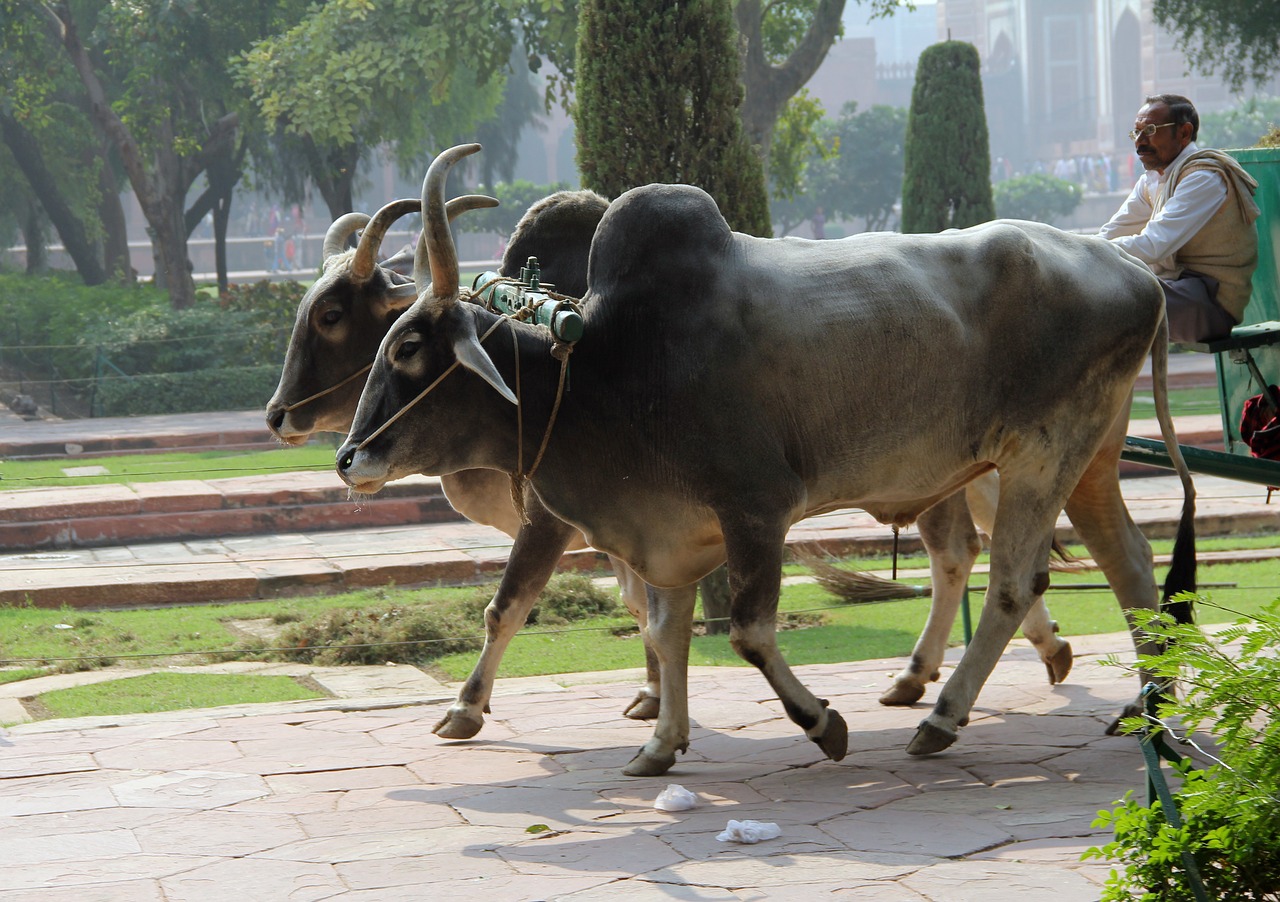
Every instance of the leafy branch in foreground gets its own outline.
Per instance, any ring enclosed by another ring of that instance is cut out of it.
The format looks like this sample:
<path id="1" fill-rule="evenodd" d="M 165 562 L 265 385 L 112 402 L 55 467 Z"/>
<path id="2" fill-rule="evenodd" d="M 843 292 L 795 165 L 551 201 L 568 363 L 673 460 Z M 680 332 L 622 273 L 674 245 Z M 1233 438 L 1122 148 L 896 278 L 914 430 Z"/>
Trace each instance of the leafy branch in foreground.
<path id="1" fill-rule="evenodd" d="M 1105 888 L 1103 901 L 1192 902 L 1195 898 L 1182 856 L 1193 856 L 1209 898 L 1237 902 L 1280 900 L 1280 598 L 1252 619 L 1242 618 L 1210 639 L 1192 625 L 1177 625 L 1166 615 L 1138 612 L 1138 624 L 1168 647 L 1162 656 L 1142 656 L 1139 663 L 1163 680 L 1178 680 L 1186 696 L 1162 704 L 1157 725 L 1138 717 L 1125 720 L 1126 731 L 1165 730 L 1174 738 L 1169 720 L 1181 721 L 1187 736 L 1199 729 L 1216 741 L 1209 767 L 1195 768 L 1187 761 L 1178 767 L 1182 784 L 1173 795 L 1182 823 L 1178 828 L 1168 823 L 1159 801 L 1143 806 L 1128 795 L 1111 811 L 1101 811 L 1095 826 L 1112 827 L 1114 841 L 1087 851 L 1085 857 L 1106 858 L 1118 863 Z M 1200 597 L 1199 605 L 1212 604 Z"/>

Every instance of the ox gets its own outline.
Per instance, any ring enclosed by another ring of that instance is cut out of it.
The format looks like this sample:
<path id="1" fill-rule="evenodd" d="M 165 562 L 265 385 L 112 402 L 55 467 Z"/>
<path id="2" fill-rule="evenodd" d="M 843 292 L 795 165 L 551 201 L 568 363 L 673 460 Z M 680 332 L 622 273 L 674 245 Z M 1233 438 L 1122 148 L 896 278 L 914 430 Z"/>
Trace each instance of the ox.
<path id="1" fill-rule="evenodd" d="M 366 371 L 390 325 L 417 298 L 416 288 L 397 274 L 395 258 L 375 266 L 378 247 L 394 220 L 422 208 L 418 199 L 392 201 L 371 217 L 355 212 L 337 219 L 325 235 L 323 273 L 301 300 L 280 381 L 266 411 L 268 427 L 286 444 L 302 444 L 316 431 L 346 432 L 351 425 Z M 450 504 L 471 521 L 499 528 L 514 538 L 513 559 L 485 613 L 486 639 L 479 660 L 455 702 L 433 731 L 447 739 L 466 739 L 482 729 L 502 653 L 525 620 L 564 552 L 587 546 L 580 533 L 547 513 L 531 492 L 524 505 L 530 522 L 523 525 L 511 500 L 509 476 L 490 469 L 469 469 L 441 476 L 441 486 Z M 589 242 L 608 202 L 592 192 L 559 192 L 530 208 L 513 234 L 502 263 L 502 273 L 514 272 L 530 255 L 540 258 L 544 280 L 578 296 L 585 291 Z M 623 714 L 638 720 L 656 717 L 659 701 L 657 658 L 646 648 L 647 680 Z M 623 600 L 644 631 L 647 603 L 643 584 L 622 561 L 613 562 Z M 493 198 L 471 196 L 450 200 L 445 213 L 449 221 L 466 210 L 498 204 Z M 363 229 L 355 251 L 344 249 L 350 236 Z"/>
<path id="2" fill-rule="evenodd" d="M 373 255 L 392 218 L 420 210 L 419 200 L 394 201 L 371 218 L 357 213 L 338 219 L 326 234 L 324 276 L 302 299 L 280 382 L 267 408 L 267 425 L 284 443 L 304 443 L 316 430 L 347 431 L 358 401 L 358 384 L 347 380 L 361 362 L 371 361 L 391 322 L 412 302 L 402 280 L 355 262 L 357 255 L 343 250 L 350 233 L 362 229 L 361 254 Z M 581 534 L 557 523 L 542 527 L 546 515 L 534 494 L 525 503 L 546 536 L 535 546 L 520 532 L 522 524 L 510 499 L 509 477 L 495 470 L 473 469 L 442 476 L 441 483 L 449 502 L 472 521 L 494 526 L 520 541 L 504 579 L 486 612 L 486 641 L 475 670 L 435 732 L 446 738 L 470 738 L 482 728 L 502 652 L 526 618 L 556 559 L 567 549 L 586 546 Z M 994 520 L 996 477 L 991 473 L 967 485 L 965 498 L 948 499 L 921 515 L 919 527 L 932 562 L 934 591 L 930 616 L 910 663 L 880 699 L 886 705 L 911 705 L 923 695 L 927 680 L 936 680 L 961 596 L 980 545 L 969 515 L 988 533 Z M 586 289 L 587 257 L 592 236 L 608 202 L 591 192 L 558 192 L 534 205 L 521 219 L 503 259 L 502 272 L 511 274 L 531 255 L 543 261 L 543 275 L 565 292 L 581 295 Z M 1064 679 L 1073 663 L 1070 644 L 1060 638 L 1041 598 L 1037 597 L 1022 627 L 1044 662 L 1051 685 Z M 657 715 L 659 676 L 653 653 L 646 651 L 647 681 L 623 714 L 640 720 Z M 645 631 L 645 586 L 623 562 L 612 559 L 625 603 Z M 446 210 L 450 219 L 466 208 L 485 205 L 481 198 L 451 200 Z M 382 262 L 381 268 L 399 272 L 397 258 Z"/>
<path id="3" fill-rule="evenodd" d="M 842 717 L 798 682 L 777 649 L 775 627 L 784 535 L 795 521 L 826 510 L 859 506 L 886 523 L 906 524 L 983 473 L 1000 472 L 999 505 L 992 533 L 989 588 L 975 638 L 907 748 L 909 754 L 935 753 L 953 744 L 995 662 L 1048 579 L 1048 558 L 1055 518 L 1064 507 L 1125 609 L 1157 606 L 1150 548 L 1125 511 L 1116 468 L 1131 387 L 1147 354 L 1152 354 L 1158 417 L 1186 493 L 1173 573 L 1189 582 L 1194 571 L 1194 491 L 1167 412 L 1167 335 L 1162 292 L 1147 268 L 1101 239 L 1067 234 L 1037 223 L 998 222 L 937 236 L 878 235 L 833 242 L 754 238 L 731 232 L 709 194 L 690 186 L 652 185 L 630 190 L 611 203 L 593 238 L 583 310 L 587 337 L 572 355 L 574 391 L 562 394 L 564 354 L 553 360 L 551 335 L 460 301 L 456 255 L 445 217 L 444 177 L 455 160 L 480 148 L 471 144 L 442 153 L 430 166 L 423 195 L 425 261 L 414 268 L 420 298 L 392 326 L 380 347 L 346 442 L 337 452 L 338 472 L 358 492 L 373 492 L 398 476 L 486 467 L 527 477 L 544 505 L 598 547 L 627 561 L 649 586 L 649 636 L 659 660 L 661 703 L 654 734 L 625 769 L 631 775 L 663 774 L 688 743 L 687 665 L 695 582 L 726 561 L 732 594 L 731 644 L 770 681 L 790 718 L 834 761 L 847 752 L 848 732 Z M 535 473 L 523 472 L 522 450 L 546 437 L 545 453 Z M 1159 650 L 1143 637 L 1134 637 L 1142 652 Z"/>

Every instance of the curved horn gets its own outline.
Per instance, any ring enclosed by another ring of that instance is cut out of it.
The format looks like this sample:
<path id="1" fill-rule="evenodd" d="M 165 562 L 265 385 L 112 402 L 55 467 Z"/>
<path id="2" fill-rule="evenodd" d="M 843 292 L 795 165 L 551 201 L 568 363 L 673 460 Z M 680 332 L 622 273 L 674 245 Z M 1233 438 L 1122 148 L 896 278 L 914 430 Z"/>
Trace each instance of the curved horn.
<path id="1" fill-rule="evenodd" d="M 447 218 L 450 223 L 461 214 L 475 209 L 492 208 L 501 205 L 497 199 L 483 195 L 464 195 L 448 201 L 445 208 Z M 415 285 L 420 293 L 424 290 L 427 284 L 431 282 L 431 275 L 428 263 L 428 255 L 426 247 L 426 233 L 424 229 L 420 234 L 415 251 L 413 276 Z"/>
<path id="2" fill-rule="evenodd" d="M 365 227 L 370 220 L 369 215 L 358 212 L 350 212 L 340 217 L 329 227 L 324 240 L 322 254 L 322 260 L 326 260 L 335 255 L 344 252 L 346 243 L 349 237 L 357 231 Z"/>
<path id="3" fill-rule="evenodd" d="M 444 192 L 447 172 L 459 159 L 482 150 L 480 144 L 467 144 L 453 147 L 439 154 L 431 164 L 424 180 L 422 198 L 424 245 L 430 273 L 433 295 L 448 302 L 456 298 L 459 282 L 457 254 L 447 219 Z M 420 292 L 426 288 L 420 274 L 424 268 L 415 258 L 415 283 Z"/>
<path id="4" fill-rule="evenodd" d="M 351 271 L 352 278 L 357 282 L 367 281 L 373 274 L 376 263 L 376 254 L 388 229 L 399 218 L 410 213 L 419 211 L 421 202 L 417 199 L 400 199 L 391 202 L 380 208 L 365 227 L 352 262 Z"/>

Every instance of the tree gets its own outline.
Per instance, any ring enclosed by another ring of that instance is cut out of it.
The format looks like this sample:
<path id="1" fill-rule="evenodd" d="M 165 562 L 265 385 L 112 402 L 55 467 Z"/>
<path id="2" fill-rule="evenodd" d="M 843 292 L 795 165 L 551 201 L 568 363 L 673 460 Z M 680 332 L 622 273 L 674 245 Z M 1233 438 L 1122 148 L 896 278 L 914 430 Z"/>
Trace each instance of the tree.
<path id="1" fill-rule="evenodd" d="M 1015 177 L 1005 180 L 994 186 L 993 191 L 997 214 L 1001 218 L 1029 220 L 1051 224 L 1075 211 L 1083 197 L 1083 188 L 1079 185 L 1041 172 Z"/>
<path id="2" fill-rule="evenodd" d="M 1247 81 L 1263 82 L 1280 69 L 1280 20 L 1275 3 L 1270 0 L 1155 0 L 1153 10 L 1156 21 L 1174 35 L 1179 49 L 1183 51 L 1193 67 L 1209 75 L 1219 71 L 1233 92 L 1241 93 Z"/>
<path id="3" fill-rule="evenodd" d="M 1200 137 L 1196 140 L 1200 145 L 1221 148 L 1245 148 L 1254 146 L 1267 132 L 1269 128 L 1280 121 L 1280 99 L 1263 96 L 1251 96 L 1240 104 L 1226 110 L 1201 115 Z"/>
<path id="4" fill-rule="evenodd" d="M 374 4 L 364 0 L 329 0 L 314 6 L 310 14 L 283 32 L 257 42 L 236 64 L 236 78 L 250 93 L 269 131 L 279 131 L 306 165 L 334 219 L 352 209 L 353 184 L 359 164 L 377 147 L 391 145 L 403 170 L 421 169 L 435 152 L 491 115 L 501 95 L 507 61 L 516 36 L 517 0 L 457 0 L 429 2 L 394 0 Z"/>
<path id="5" fill-rule="evenodd" d="M 936 232 L 951 228 L 963 228 L 995 218 L 990 176 L 990 156 L 977 49 L 971 44 L 951 40 L 928 47 L 919 58 L 905 136 L 902 229 L 906 233 Z"/>
<path id="6" fill-rule="evenodd" d="M 156 283 L 166 290 L 175 309 L 194 304 L 194 284 L 187 252 L 187 236 L 202 213 L 187 214 L 185 199 L 196 179 L 216 161 L 239 158 L 240 115 L 226 64 L 226 58 L 278 24 L 281 11 L 300 11 L 302 0 L 243 3 L 203 0 L 176 3 L 165 0 L 46 2 L 36 4 L 54 42 L 78 77 L 91 119 L 119 158 L 148 224 L 156 266 Z M 214 211 L 225 228 L 232 173 L 216 173 L 199 203 Z"/>
<path id="7" fill-rule="evenodd" d="M 746 139 L 738 112 L 743 97 L 729 0 L 659 0 L 645 5 L 623 0 L 584 0 L 580 12 L 576 70 L 577 98 L 575 117 L 579 169 L 585 186 L 611 198 L 635 186 L 653 182 L 688 183 L 701 187 L 714 197 L 732 228 L 757 235 L 771 235 L 762 163 Z"/>
<path id="8" fill-rule="evenodd" d="M 763 0 L 736 0 L 735 19 L 742 38 L 742 79 L 746 92 L 741 113 L 748 139 L 759 148 L 764 159 L 769 159 L 774 126 L 788 104 L 818 69 L 841 31 L 845 0 L 775 0 L 766 4 Z M 900 4 L 896 0 L 870 0 L 870 19 L 891 15 Z"/>

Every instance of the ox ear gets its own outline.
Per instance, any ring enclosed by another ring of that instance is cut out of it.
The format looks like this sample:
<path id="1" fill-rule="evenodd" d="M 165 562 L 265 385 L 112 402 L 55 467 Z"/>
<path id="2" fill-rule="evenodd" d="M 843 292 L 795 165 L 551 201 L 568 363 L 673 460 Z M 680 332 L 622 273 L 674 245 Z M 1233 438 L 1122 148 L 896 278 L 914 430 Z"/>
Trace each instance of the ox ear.
<path id="1" fill-rule="evenodd" d="M 381 316 L 399 316 L 418 299 L 418 292 L 414 284 L 410 282 L 405 283 L 391 285 L 380 296 L 371 300 L 370 304 L 375 314 Z"/>
<path id="2" fill-rule="evenodd" d="M 511 403 L 518 405 L 518 399 L 505 382 L 489 356 L 480 343 L 473 329 L 467 329 L 465 334 L 454 340 L 453 347 L 458 362 L 464 367 L 482 378 Z"/>

